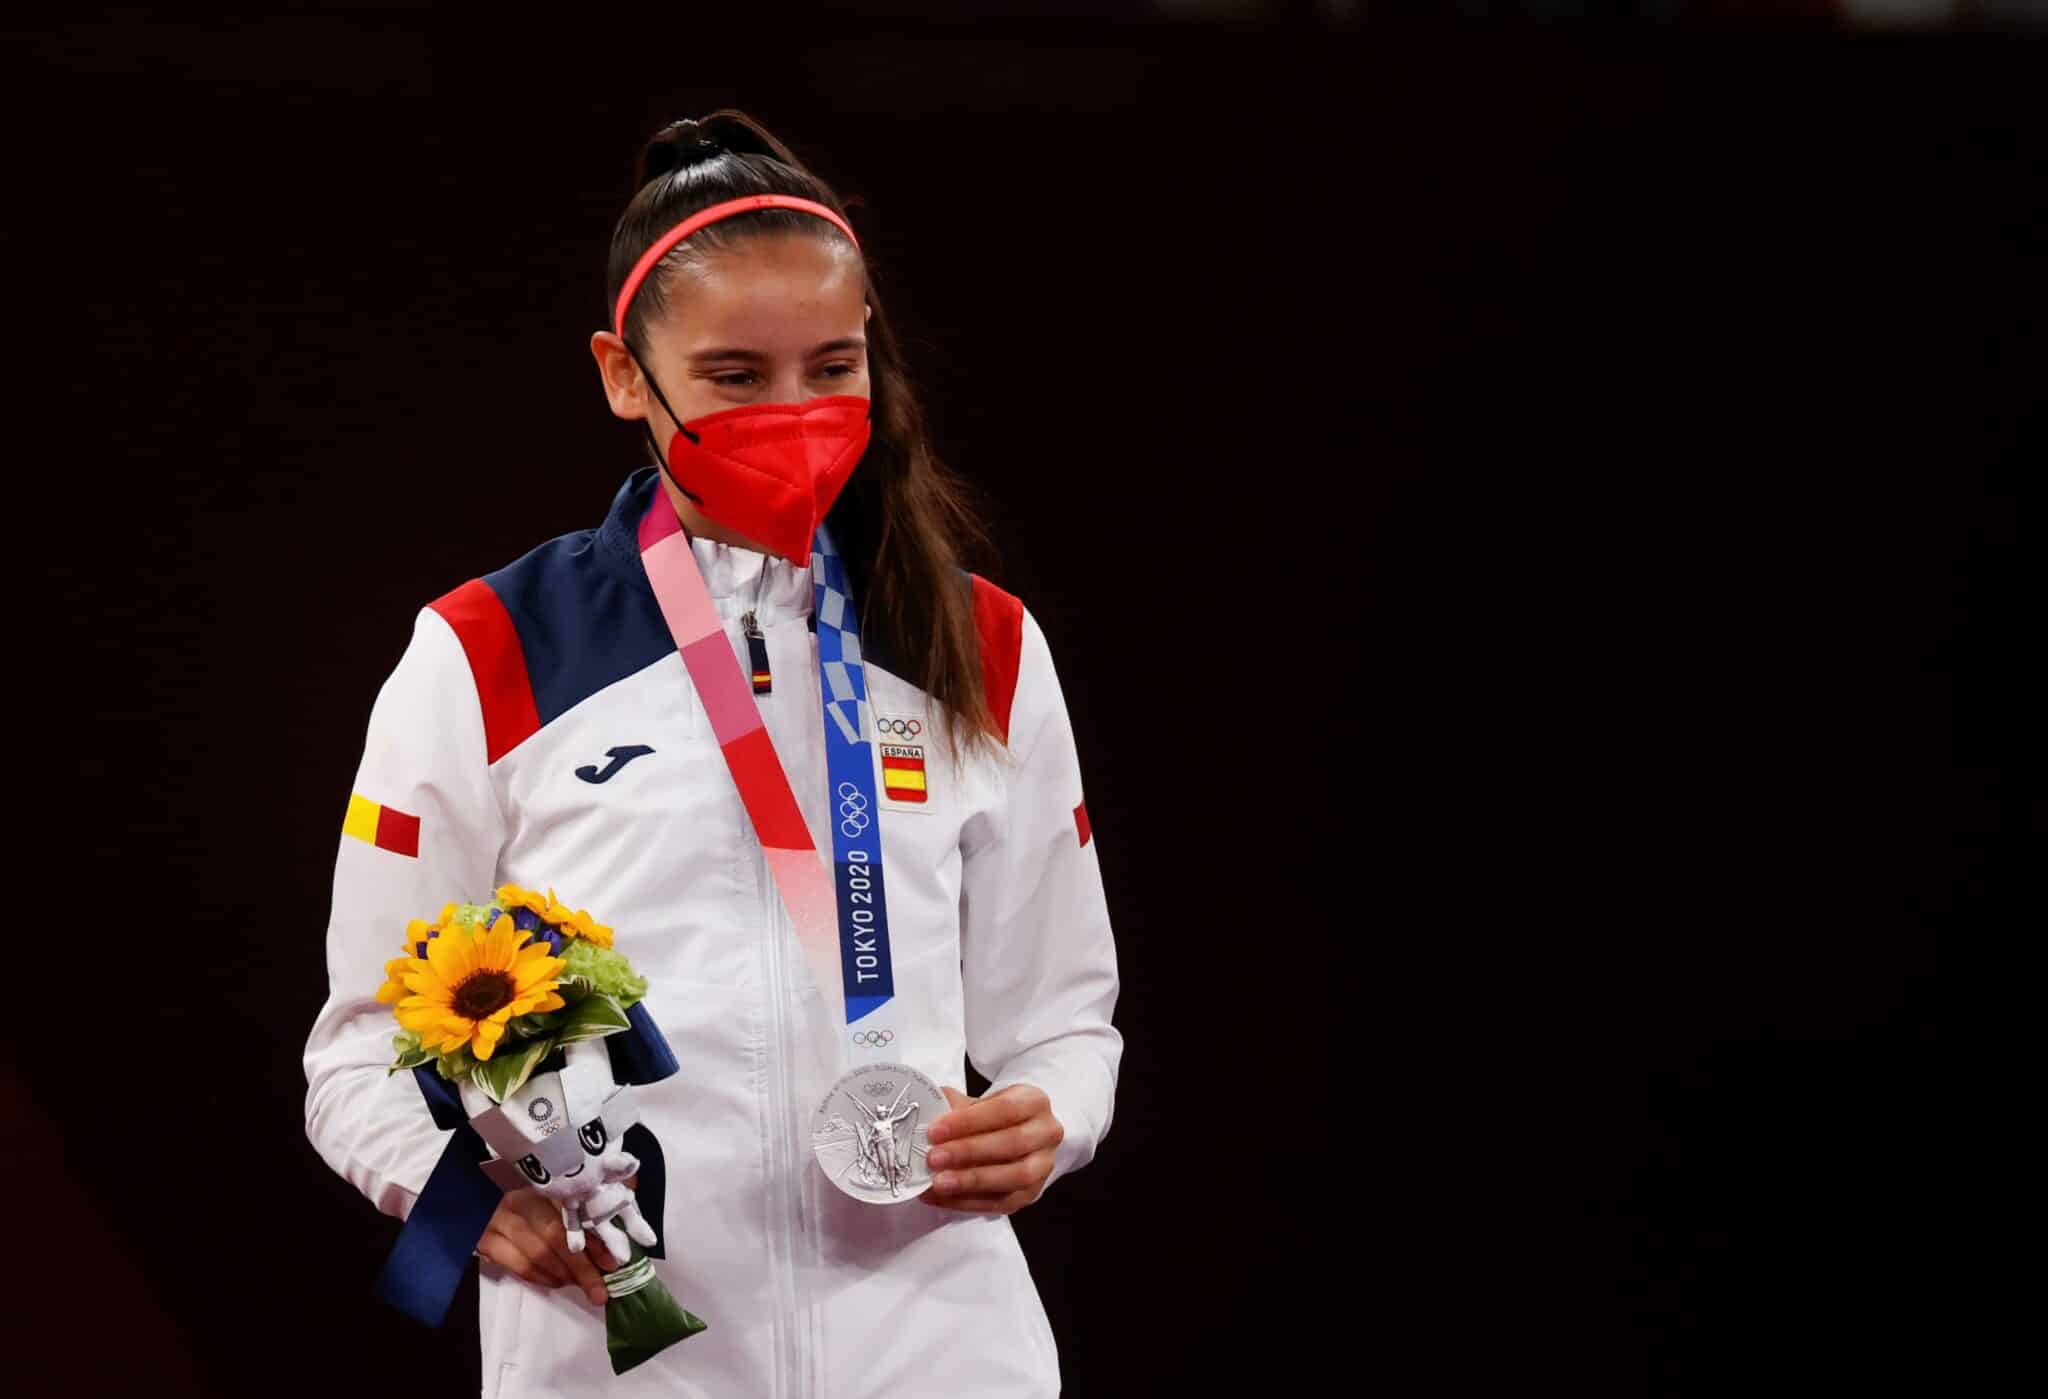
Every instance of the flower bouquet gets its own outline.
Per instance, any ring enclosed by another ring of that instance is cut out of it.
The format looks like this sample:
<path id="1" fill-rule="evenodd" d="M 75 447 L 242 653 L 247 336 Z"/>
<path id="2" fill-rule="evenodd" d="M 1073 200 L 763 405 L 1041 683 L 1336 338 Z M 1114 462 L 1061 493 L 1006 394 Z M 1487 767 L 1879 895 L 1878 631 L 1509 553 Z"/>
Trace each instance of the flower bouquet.
<path id="1" fill-rule="evenodd" d="M 652 1269 L 657 1236 L 642 1214 L 633 1184 L 642 1163 L 623 1143 L 638 1121 L 626 1083 L 650 1081 L 661 1073 L 620 1075 L 603 1041 L 610 1036 L 653 1038 L 652 1056 L 667 1061 L 667 1049 L 644 1010 L 635 1012 L 648 984 L 613 946 L 612 930 L 555 898 L 506 884 L 489 902 L 447 904 L 436 919 L 409 922 L 403 954 L 389 962 L 376 999 L 391 1005 L 400 1025 L 391 1072 L 415 1070 L 431 1102 L 453 1089 L 468 1124 L 493 1153 L 480 1167 L 500 1191 L 534 1188 L 560 1207 L 571 1252 L 582 1252 L 587 1228 L 621 1264 L 605 1276 L 608 1349 L 614 1373 L 621 1373 L 707 1325 L 677 1304 Z M 639 1127 L 643 1146 L 659 1151 L 651 1136 Z"/>

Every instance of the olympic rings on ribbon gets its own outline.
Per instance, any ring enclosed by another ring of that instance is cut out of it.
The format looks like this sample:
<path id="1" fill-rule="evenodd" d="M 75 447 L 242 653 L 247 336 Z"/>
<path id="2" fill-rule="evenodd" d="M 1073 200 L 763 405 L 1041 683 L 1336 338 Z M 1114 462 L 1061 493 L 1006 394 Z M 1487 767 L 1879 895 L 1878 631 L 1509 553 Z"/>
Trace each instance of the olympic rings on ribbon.
<path id="1" fill-rule="evenodd" d="M 841 833 L 849 838 L 856 837 L 868 827 L 871 821 L 867 811 L 868 801 L 866 795 L 849 782 L 841 782 L 838 787 L 840 824 Z"/>
<path id="2" fill-rule="evenodd" d="M 889 1044 L 894 1040 L 893 1032 L 888 1030 L 855 1032 L 852 1037 L 853 1043 L 860 1046 L 878 1048 Z"/>
<path id="3" fill-rule="evenodd" d="M 883 719 L 877 720 L 878 731 L 884 734 L 892 734 L 905 737 L 915 737 L 922 733 L 921 721 L 914 719 Z"/>

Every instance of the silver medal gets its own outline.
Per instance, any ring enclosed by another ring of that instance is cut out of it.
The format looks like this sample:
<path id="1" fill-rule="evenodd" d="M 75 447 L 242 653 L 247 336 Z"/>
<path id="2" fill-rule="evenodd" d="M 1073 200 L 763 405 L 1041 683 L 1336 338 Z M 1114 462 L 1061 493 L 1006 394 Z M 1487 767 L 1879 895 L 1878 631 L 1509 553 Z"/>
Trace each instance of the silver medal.
<path id="1" fill-rule="evenodd" d="M 946 1099 L 929 1078 L 904 1064 L 881 1063 L 859 1066 L 836 1082 L 817 1107 L 812 1124 L 813 1148 L 822 1170 L 843 1192 L 867 1203 L 890 1204 L 915 1198 L 929 1187 L 932 1175 L 926 1162 L 929 1124 L 950 1109 Z"/>

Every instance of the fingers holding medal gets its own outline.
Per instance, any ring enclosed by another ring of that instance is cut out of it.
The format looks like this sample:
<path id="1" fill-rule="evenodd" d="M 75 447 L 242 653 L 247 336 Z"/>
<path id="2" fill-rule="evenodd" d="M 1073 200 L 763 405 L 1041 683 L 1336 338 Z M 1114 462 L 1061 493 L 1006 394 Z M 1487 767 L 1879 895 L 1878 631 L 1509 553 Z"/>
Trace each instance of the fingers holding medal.
<path id="1" fill-rule="evenodd" d="M 1036 1086 L 1020 1083 L 978 1100 L 949 1087 L 944 1090 L 951 1110 L 929 1127 L 927 1167 L 935 1174 L 926 1201 L 939 1207 L 974 1213 L 1010 1214 L 1037 1200 L 1051 1174 L 1057 1147 L 1064 1137 L 1064 1127 L 1052 1113 L 1048 1096 Z"/>

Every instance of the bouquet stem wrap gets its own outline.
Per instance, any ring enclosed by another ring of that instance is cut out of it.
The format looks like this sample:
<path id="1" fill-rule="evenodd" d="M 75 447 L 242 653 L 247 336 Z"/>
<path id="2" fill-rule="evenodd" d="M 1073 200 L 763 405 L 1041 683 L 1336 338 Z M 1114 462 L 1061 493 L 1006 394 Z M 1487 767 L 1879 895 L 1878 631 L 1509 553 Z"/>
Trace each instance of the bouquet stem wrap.
<path id="1" fill-rule="evenodd" d="M 707 1329 L 707 1323 L 680 1306 L 653 1269 L 653 1261 L 637 1243 L 632 1246 L 630 1261 L 618 1270 L 602 1275 L 610 1298 L 606 1305 L 607 1348 L 613 1374 L 623 1374 L 669 1346 Z"/>

